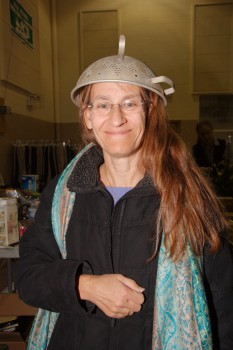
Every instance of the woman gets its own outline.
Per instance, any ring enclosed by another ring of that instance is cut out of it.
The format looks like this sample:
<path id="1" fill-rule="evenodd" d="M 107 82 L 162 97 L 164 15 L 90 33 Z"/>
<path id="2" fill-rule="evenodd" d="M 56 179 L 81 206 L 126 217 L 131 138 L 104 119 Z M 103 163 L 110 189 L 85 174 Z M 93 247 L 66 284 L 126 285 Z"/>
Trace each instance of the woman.
<path id="1" fill-rule="evenodd" d="M 43 193 L 34 223 L 23 237 L 20 246 L 20 257 L 16 273 L 16 285 L 19 295 L 26 303 L 40 308 L 31 333 L 28 349 L 124 350 L 163 349 L 233 349 L 232 324 L 233 269 L 231 251 L 227 241 L 219 234 L 226 229 L 226 223 L 216 198 L 195 164 L 182 141 L 169 129 L 166 114 L 166 94 L 173 93 L 173 87 L 163 91 L 159 83 L 163 82 L 173 85 L 167 77 L 156 77 L 150 69 L 138 60 L 124 55 L 124 37 L 120 37 L 119 56 L 106 57 L 92 64 L 81 76 L 71 94 L 73 102 L 79 106 L 84 140 L 87 145 L 78 155 L 60 177 L 52 182 Z"/>

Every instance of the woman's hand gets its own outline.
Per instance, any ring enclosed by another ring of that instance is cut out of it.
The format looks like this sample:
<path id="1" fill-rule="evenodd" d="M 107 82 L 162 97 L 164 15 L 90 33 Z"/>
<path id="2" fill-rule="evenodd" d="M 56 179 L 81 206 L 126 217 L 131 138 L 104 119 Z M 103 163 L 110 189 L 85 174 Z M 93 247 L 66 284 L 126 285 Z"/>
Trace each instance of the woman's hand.
<path id="1" fill-rule="evenodd" d="M 143 294 L 144 288 L 140 287 L 135 281 L 124 276 L 120 274 L 109 274 L 107 275 L 81 275 L 79 278 L 78 287 L 80 299 L 89 301 L 93 303 L 100 309 L 108 316 L 112 318 L 122 318 L 131 315 L 135 312 L 139 312 L 144 301 L 144 297 Z"/>

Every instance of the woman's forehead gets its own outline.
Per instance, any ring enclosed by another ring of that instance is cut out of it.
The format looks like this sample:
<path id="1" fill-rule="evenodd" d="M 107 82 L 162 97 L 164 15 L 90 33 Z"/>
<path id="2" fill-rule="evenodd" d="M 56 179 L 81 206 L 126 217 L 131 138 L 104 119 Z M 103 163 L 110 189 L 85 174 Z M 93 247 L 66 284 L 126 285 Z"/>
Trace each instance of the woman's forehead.
<path id="1" fill-rule="evenodd" d="M 110 95 L 120 94 L 118 95 L 130 94 L 134 95 L 136 94 L 140 94 L 141 90 L 139 86 L 131 84 L 115 82 L 103 82 L 99 83 L 96 83 L 92 85 L 91 92 L 91 96 L 101 95 L 112 96 Z"/>

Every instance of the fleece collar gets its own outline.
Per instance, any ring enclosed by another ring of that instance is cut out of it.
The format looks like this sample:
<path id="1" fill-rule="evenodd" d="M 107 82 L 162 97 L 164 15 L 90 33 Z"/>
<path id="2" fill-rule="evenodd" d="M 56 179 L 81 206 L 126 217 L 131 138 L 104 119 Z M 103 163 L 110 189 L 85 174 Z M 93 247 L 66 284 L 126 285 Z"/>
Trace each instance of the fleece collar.
<path id="1" fill-rule="evenodd" d="M 88 190 L 91 190 L 95 188 L 100 185 L 99 166 L 104 163 L 103 153 L 100 147 L 94 144 L 88 149 L 80 158 L 73 170 L 68 180 L 67 185 L 68 189 L 72 192 L 76 192 Z M 148 187 L 154 187 L 153 182 L 150 176 L 145 175 L 143 179 L 137 184 L 136 188 L 140 187 L 144 187 L 148 189 Z"/>

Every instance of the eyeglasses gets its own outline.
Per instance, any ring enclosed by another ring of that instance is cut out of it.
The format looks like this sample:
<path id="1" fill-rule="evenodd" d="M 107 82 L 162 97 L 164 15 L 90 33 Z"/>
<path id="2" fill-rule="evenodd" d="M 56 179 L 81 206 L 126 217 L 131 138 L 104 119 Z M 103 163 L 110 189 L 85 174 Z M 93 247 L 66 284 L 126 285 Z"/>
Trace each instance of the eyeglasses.
<path id="1" fill-rule="evenodd" d="M 145 103 L 140 97 L 133 97 L 135 98 L 130 98 L 125 100 L 118 104 L 114 104 L 108 101 L 104 101 L 100 100 L 94 102 L 87 105 L 86 108 L 91 109 L 93 110 L 96 115 L 108 115 L 115 105 L 119 107 L 121 111 L 127 114 L 128 113 L 129 114 L 133 112 L 138 112 L 144 107 Z"/>

